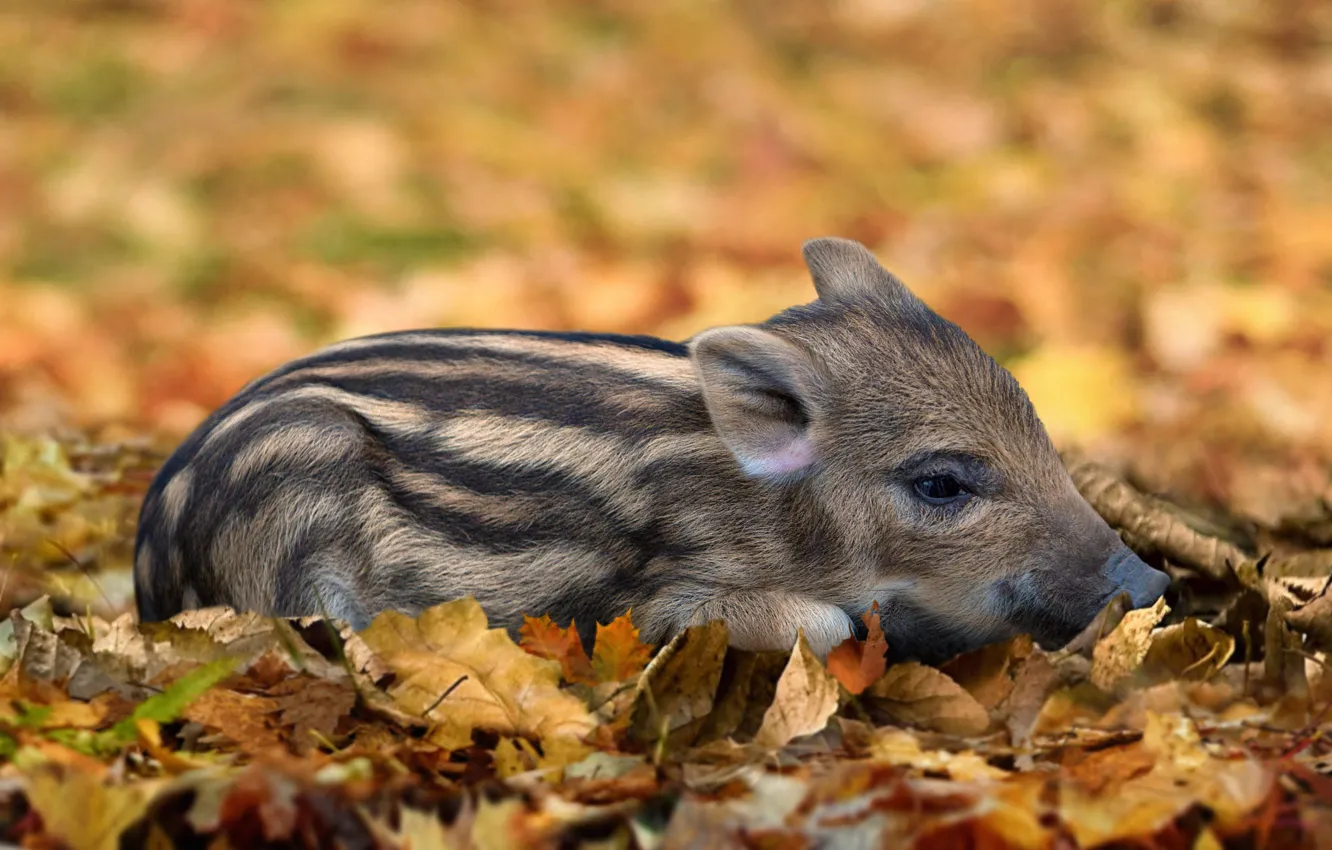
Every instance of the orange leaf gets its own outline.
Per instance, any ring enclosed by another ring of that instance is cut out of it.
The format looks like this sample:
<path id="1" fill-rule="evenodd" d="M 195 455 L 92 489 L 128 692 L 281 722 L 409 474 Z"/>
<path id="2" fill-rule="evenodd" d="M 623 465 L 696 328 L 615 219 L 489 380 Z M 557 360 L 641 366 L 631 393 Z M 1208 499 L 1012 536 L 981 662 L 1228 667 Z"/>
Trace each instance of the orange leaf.
<path id="1" fill-rule="evenodd" d="M 859 694 L 885 673 L 888 645 L 882 629 L 877 600 L 862 617 L 868 629 L 867 638 L 863 643 L 853 635 L 833 649 L 827 657 L 827 669 L 853 694 Z"/>
<path id="2" fill-rule="evenodd" d="M 524 615 L 524 623 L 520 629 L 520 647 L 533 655 L 560 662 L 564 679 L 571 683 L 580 682 L 590 684 L 597 682 L 573 620 L 567 628 L 560 628 L 547 614 L 537 618 Z"/>
<path id="3" fill-rule="evenodd" d="M 645 668 L 650 658 L 651 647 L 639 641 L 639 630 L 632 625 L 631 611 L 613 620 L 609 625 L 598 624 L 596 640 L 591 664 L 598 681 L 606 682 L 623 681 L 636 676 Z"/>

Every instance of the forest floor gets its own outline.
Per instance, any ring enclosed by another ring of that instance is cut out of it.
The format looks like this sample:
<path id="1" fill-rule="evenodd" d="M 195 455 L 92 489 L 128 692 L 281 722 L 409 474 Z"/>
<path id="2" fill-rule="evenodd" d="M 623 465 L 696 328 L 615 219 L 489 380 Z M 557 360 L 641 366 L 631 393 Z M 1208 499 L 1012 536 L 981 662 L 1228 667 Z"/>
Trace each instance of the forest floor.
<path id="1" fill-rule="evenodd" d="M 628 3 L 563 0 L 492 14 L 470 3 L 307 0 L 285 3 L 16 0 L 0 19 L 0 611 L 0 840 L 36 847 L 816 847 L 1332 847 L 1332 188 L 1332 21 L 1319 3 L 1024 2 L 1019 16 L 994 3 Z M 642 645 L 630 616 L 600 626 L 593 646 L 537 616 L 517 644 L 465 599 L 411 618 L 385 614 L 366 630 L 208 609 L 155 625 L 135 622 L 130 565 L 139 500 L 171 447 L 250 378 L 333 339 L 413 326 L 500 326 L 652 333 L 677 339 L 713 325 L 755 321 L 813 296 L 798 247 L 817 235 L 853 236 L 1017 375 L 1061 448 L 1083 494 L 1139 554 L 1175 580 L 1162 605 L 1129 613 L 1112 607 L 1067 649 L 1046 652 L 1022 637 L 934 666 L 883 663 L 880 637 L 845 643 L 824 664 L 799 645 L 790 653 L 729 652 L 723 625 L 700 626 L 662 648 Z"/>

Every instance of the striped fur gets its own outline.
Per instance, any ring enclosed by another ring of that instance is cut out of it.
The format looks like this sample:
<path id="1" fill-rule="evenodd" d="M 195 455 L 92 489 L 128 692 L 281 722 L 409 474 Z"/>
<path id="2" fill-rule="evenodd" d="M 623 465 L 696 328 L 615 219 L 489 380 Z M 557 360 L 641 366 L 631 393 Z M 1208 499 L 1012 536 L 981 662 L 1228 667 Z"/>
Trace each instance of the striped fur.
<path id="1" fill-rule="evenodd" d="M 141 619 L 160 620 L 188 607 L 219 604 L 283 615 L 328 613 L 361 628 L 381 609 L 415 612 L 445 600 L 474 594 L 495 623 L 516 630 L 524 614 L 546 613 L 589 630 L 632 607 L 646 639 L 658 642 L 694 622 L 725 618 L 738 647 L 786 648 L 801 629 L 820 653 L 843 639 L 872 600 L 883 605 L 885 628 L 898 655 L 935 659 L 1024 629 L 1057 642 L 1087 622 L 1116 589 L 1136 590 L 1146 565 L 1111 583 L 1106 564 L 1123 554 L 1122 543 L 1078 496 L 1025 396 L 1010 376 L 954 326 L 930 311 L 855 243 L 820 239 L 805 248 L 820 299 L 755 327 L 713 330 L 684 344 L 615 335 L 443 330 L 378 335 L 336 344 L 252 382 L 200 426 L 164 465 L 143 502 L 134 576 Z M 924 476 L 954 473 L 976 491 L 964 505 L 943 508 L 922 502 L 916 487 Z"/>

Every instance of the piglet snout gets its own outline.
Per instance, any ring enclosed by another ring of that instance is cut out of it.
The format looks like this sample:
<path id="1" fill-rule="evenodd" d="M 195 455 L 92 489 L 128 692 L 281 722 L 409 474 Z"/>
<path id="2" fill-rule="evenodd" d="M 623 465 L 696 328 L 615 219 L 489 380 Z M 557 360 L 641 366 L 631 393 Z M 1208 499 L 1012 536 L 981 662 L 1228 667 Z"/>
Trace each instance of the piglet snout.
<path id="1" fill-rule="evenodd" d="M 1131 550 L 1125 546 L 1110 556 L 1103 569 L 1102 575 L 1112 586 L 1114 595 L 1123 592 L 1128 592 L 1133 607 L 1138 608 L 1152 605 L 1163 595 L 1170 583 L 1170 577 L 1165 573 L 1151 567 L 1143 561 Z"/>

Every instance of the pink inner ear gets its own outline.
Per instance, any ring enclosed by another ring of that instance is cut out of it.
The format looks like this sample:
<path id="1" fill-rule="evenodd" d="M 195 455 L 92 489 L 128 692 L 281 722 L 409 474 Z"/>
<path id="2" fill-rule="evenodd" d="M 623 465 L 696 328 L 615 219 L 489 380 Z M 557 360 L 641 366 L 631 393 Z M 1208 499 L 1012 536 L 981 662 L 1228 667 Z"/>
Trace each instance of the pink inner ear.
<path id="1" fill-rule="evenodd" d="M 786 477 L 799 473 L 808 467 L 814 460 L 814 453 L 812 445 L 806 436 L 798 436 L 783 442 L 767 453 L 741 458 L 742 467 L 745 473 L 751 477 L 770 478 Z"/>

